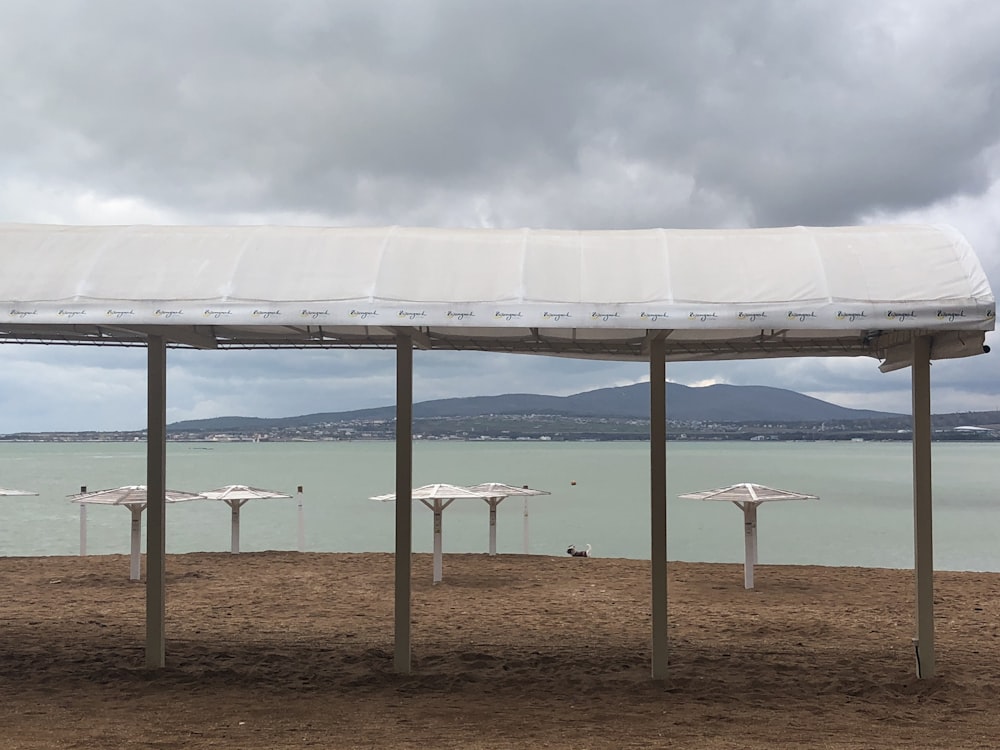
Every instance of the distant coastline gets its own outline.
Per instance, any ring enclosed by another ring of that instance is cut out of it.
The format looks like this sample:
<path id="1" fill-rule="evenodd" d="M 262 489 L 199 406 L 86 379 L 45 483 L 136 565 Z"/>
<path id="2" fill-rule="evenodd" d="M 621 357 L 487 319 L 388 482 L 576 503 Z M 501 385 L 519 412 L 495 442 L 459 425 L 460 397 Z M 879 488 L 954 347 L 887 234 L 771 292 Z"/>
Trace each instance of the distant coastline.
<path id="1" fill-rule="evenodd" d="M 415 440 L 482 442 L 602 442 L 649 440 L 649 420 L 631 419 L 545 417 L 533 415 L 519 418 L 442 419 L 414 420 L 413 435 Z M 768 442 L 779 441 L 810 442 L 833 441 L 871 442 L 910 442 L 908 419 L 877 426 L 866 420 L 861 422 L 770 423 L 680 422 L 668 424 L 667 440 Z M 281 442 L 392 441 L 395 437 L 395 421 L 376 420 L 274 428 L 258 431 L 235 429 L 214 431 L 168 430 L 167 441 L 208 444 Z M 1000 442 L 1000 427 L 993 421 L 995 413 L 979 413 L 984 416 L 977 421 L 970 413 L 962 423 L 955 423 L 955 415 L 941 415 L 932 434 L 932 440 L 954 442 Z M 53 443 L 110 442 L 145 442 L 145 430 L 130 431 L 59 431 L 0 435 L 0 444 L 18 442 Z"/>
<path id="2" fill-rule="evenodd" d="M 413 436 L 418 440 L 501 441 L 598 441 L 647 440 L 649 433 L 649 384 L 643 383 L 561 396 L 518 394 L 441 399 L 416 403 L 413 407 Z M 668 439 L 702 441 L 910 441 L 911 418 L 907 415 L 843 407 L 792 391 L 765 386 L 717 385 L 693 387 L 667 382 Z M 395 406 L 386 406 L 342 412 L 319 413 L 287 417 L 253 417 L 231 416 L 176 422 L 167 426 L 168 440 L 194 442 L 275 442 L 393 440 L 395 435 Z M 932 416 L 934 439 L 952 441 L 1000 441 L 1000 411 L 941 414 Z M 145 430 L 117 431 L 57 431 L 23 432 L 0 435 L 0 441 L 61 442 L 133 442 L 145 440 Z"/>

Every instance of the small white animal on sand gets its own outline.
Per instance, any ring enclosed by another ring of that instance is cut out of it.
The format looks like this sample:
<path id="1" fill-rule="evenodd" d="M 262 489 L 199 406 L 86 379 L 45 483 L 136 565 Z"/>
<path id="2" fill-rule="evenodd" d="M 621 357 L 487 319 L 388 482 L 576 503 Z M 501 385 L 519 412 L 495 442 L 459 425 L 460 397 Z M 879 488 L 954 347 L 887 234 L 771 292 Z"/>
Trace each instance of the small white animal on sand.
<path id="1" fill-rule="evenodd" d="M 588 543 L 585 549 L 578 550 L 574 545 L 570 545 L 567 550 L 567 554 L 574 557 L 591 557 L 592 546 Z"/>

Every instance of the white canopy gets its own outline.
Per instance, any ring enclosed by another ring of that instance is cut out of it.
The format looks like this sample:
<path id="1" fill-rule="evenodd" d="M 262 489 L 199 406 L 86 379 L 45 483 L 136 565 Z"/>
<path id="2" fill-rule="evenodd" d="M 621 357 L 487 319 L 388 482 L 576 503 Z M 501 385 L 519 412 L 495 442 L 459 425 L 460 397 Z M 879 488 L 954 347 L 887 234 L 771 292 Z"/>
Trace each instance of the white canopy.
<path id="1" fill-rule="evenodd" d="M 914 513 L 918 676 L 934 676 L 933 571 L 929 361 L 984 353 L 985 332 L 994 329 L 995 301 L 981 265 L 962 235 L 948 227 L 902 226 L 733 230 L 671 230 L 583 231 L 384 228 L 194 227 L 87 227 L 0 225 L 0 343 L 52 342 L 144 346 L 147 350 L 147 481 L 151 498 L 147 513 L 146 665 L 157 669 L 165 665 L 165 595 L 166 365 L 168 345 L 208 348 L 293 347 L 386 347 L 396 350 L 396 496 L 412 498 L 413 348 L 516 352 L 649 362 L 650 392 L 650 483 L 652 675 L 659 680 L 667 675 L 666 432 L 665 361 L 814 356 L 869 356 L 881 359 L 883 371 L 912 365 Z M 411 671 L 411 502 L 395 504 L 395 669 Z"/>
<path id="2" fill-rule="evenodd" d="M 174 345 L 205 347 L 394 346 L 399 327 L 413 328 L 417 347 L 531 352 L 614 359 L 646 359 L 649 336 L 665 336 L 668 361 L 822 355 L 867 355 L 889 360 L 890 368 L 908 364 L 908 338 L 893 331 L 929 331 L 933 336 L 932 359 L 982 353 L 983 331 L 993 329 L 994 297 L 978 260 L 963 237 L 949 228 L 923 226 L 807 227 L 742 230 L 666 230 L 587 231 L 364 228 L 0 225 L 0 338 L 142 345 L 151 328 Z"/>

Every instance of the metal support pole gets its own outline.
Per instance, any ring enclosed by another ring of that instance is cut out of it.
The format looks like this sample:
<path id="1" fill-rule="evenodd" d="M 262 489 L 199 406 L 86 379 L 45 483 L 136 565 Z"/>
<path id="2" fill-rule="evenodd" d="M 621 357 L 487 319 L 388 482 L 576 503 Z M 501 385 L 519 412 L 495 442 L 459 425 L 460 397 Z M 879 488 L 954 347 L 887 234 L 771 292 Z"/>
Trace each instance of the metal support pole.
<path id="1" fill-rule="evenodd" d="M 497 532 L 496 528 L 497 520 L 497 507 L 503 498 L 486 498 L 485 501 L 489 507 L 489 555 L 494 556 L 497 554 Z"/>
<path id="2" fill-rule="evenodd" d="M 651 526 L 652 643 L 652 679 L 657 680 L 666 680 L 668 669 L 667 594 L 667 531 L 666 456 L 666 387 L 665 346 L 662 339 L 654 338 L 650 343 L 650 474 Z"/>
<path id="3" fill-rule="evenodd" d="M 244 500 L 226 500 L 231 509 L 231 553 L 236 554 L 240 552 L 240 513 L 242 505 L 247 501 Z"/>
<path id="4" fill-rule="evenodd" d="M 529 508 L 528 499 L 526 496 L 523 500 L 523 554 L 529 554 L 530 547 L 529 524 Z"/>
<path id="5" fill-rule="evenodd" d="M 442 527 L 443 515 L 443 511 L 446 506 L 441 499 L 434 499 L 432 508 L 433 512 L 433 575 L 432 580 L 433 584 L 439 583 L 443 577 L 443 542 L 442 537 L 443 531 Z"/>
<path id="6" fill-rule="evenodd" d="M 146 667 L 162 669 L 165 665 L 165 553 L 166 431 L 166 345 L 163 337 L 150 335 L 147 342 L 147 520 L 146 645 Z"/>
<path id="7" fill-rule="evenodd" d="M 131 512 L 130 557 L 130 581 L 138 581 L 141 577 L 141 533 L 142 513 L 145 506 L 141 504 L 130 504 L 125 507 Z"/>
<path id="8" fill-rule="evenodd" d="M 913 487 L 916 605 L 916 637 L 913 642 L 915 651 L 917 678 L 933 677 L 936 671 L 935 656 L 933 593 L 932 475 L 931 456 L 930 344 L 930 336 L 916 336 L 913 341 L 912 378 L 913 462 Z"/>
<path id="9" fill-rule="evenodd" d="M 433 498 L 429 500 L 421 498 L 420 502 L 433 512 L 433 570 L 432 583 L 437 585 L 443 578 L 443 512 L 455 499 Z"/>
<path id="10" fill-rule="evenodd" d="M 757 503 L 752 502 L 734 503 L 743 510 L 744 516 L 745 560 L 745 569 L 744 573 L 745 583 L 745 589 L 754 589 L 754 567 L 757 561 Z"/>
<path id="11" fill-rule="evenodd" d="M 301 553 L 305 551 L 305 523 L 303 497 L 303 486 L 299 485 L 297 488 L 298 508 L 298 525 L 297 534 L 298 549 Z"/>
<path id="12" fill-rule="evenodd" d="M 79 533 L 80 551 L 80 556 L 87 556 L 87 520 L 86 503 L 80 503 L 80 529 Z M 83 494 L 87 492 L 86 486 L 80 486 L 80 494 Z"/>
<path id="13" fill-rule="evenodd" d="M 410 623 L 411 615 L 412 521 L 412 391 L 413 369 L 412 337 L 407 334 L 398 334 L 396 341 L 396 388 L 395 527 L 394 658 L 394 668 L 397 673 L 408 674 L 412 672 Z"/>

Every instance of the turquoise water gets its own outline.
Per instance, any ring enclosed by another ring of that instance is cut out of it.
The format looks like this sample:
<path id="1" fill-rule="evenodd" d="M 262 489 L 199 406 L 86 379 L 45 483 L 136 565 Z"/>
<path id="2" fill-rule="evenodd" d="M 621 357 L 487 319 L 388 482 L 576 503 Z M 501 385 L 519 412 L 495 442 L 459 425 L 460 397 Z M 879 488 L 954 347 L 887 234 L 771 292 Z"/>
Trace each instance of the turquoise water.
<path id="1" fill-rule="evenodd" d="M 742 512 L 730 504 L 679 500 L 678 494 L 748 481 L 819 495 L 820 501 L 767 503 L 759 511 L 759 563 L 887 567 L 912 567 L 912 502 L 910 445 L 890 443 L 717 443 L 680 441 L 668 444 L 668 557 L 673 560 L 739 563 L 743 558 Z M 438 482 L 466 484 L 494 481 L 545 489 L 553 494 L 529 500 L 530 553 L 562 555 L 567 545 L 593 545 L 595 556 L 649 558 L 648 443 L 428 442 L 414 444 L 414 486 Z M 305 442 L 301 443 L 168 443 L 168 488 L 197 492 L 229 484 L 245 484 L 294 494 L 302 485 L 307 551 L 392 551 L 394 505 L 367 499 L 394 490 L 394 444 L 390 442 Z M 145 483 L 145 445 L 136 443 L 0 443 L 0 487 L 37 491 L 39 497 L 0 497 L 0 556 L 68 555 L 79 552 L 79 507 L 65 498 L 85 484 L 91 490 Z M 1000 444 L 934 444 L 935 563 L 941 569 L 1000 571 L 1000 508 L 992 488 Z M 230 540 L 229 508 L 221 502 L 200 501 L 168 505 L 167 552 L 228 551 Z M 251 501 L 242 511 L 241 546 L 243 551 L 297 548 L 297 500 Z M 485 552 L 488 544 L 488 507 L 481 501 L 455 501 L 443 514 L 444 552 Z M 117 507 L 89 506 L 87 528 L 90 554 L 129 552 L 129 512 Z M 523 502 L 509 497 L 498 509 L 498 551 L 523 552 Z M 414 504 L 414 551 L 432 550 L 432 514 L 420 504 Z"/>

